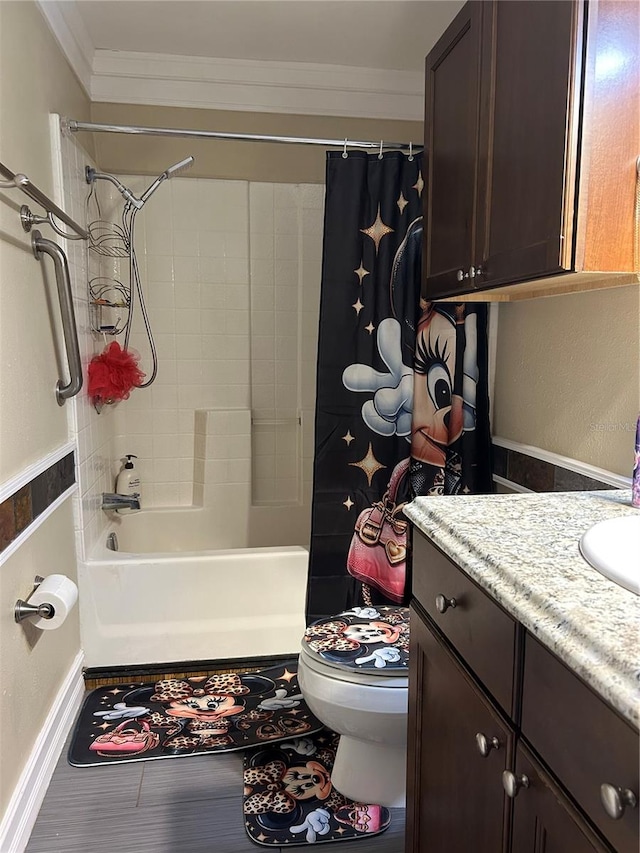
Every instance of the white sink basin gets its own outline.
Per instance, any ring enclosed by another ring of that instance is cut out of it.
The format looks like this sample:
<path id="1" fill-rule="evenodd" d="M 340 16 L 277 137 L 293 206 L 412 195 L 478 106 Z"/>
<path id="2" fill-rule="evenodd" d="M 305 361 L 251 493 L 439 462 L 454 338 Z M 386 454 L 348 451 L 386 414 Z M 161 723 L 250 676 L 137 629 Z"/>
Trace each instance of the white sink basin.
<path id="1" fill-rule="evenodd" d="M 582 555 L 597 571 L 626 589 L 640 596 L 640 514 L 610 519 L 597 523 L 584 533 L 579 544 Z"/>

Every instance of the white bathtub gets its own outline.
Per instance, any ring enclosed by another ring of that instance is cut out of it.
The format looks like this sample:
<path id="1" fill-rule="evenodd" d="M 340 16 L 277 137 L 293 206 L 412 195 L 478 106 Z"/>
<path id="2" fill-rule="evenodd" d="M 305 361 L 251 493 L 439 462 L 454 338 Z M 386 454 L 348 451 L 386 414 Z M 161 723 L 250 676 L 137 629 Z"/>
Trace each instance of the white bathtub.
<path id="1" fill-rule="evenodd" d="M 79 564 L 79 599 L 81 632 L 86 667 L 99 667 L 288 655 L 297 653 L 305 625 L 304 617 L 308 552 L 300 546 L 228 549 L 216 547 L 215 522 L 204 509 L 187 509 L 149 510 L 118 517 L 108 531 L 117 533 L 119 551 L 108 550 L 106 534 L 85 563 Z"/>

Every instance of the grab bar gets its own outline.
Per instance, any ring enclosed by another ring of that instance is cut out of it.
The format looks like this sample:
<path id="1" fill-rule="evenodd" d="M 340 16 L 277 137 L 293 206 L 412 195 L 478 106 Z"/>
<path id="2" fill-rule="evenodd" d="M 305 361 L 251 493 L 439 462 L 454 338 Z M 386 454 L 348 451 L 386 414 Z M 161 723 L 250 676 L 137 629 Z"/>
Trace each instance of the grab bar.
<path id="1" fill-rule="evenodd" d="M 63 380 L 59 379 L 56 385 L 56 399 L 59 406 L 63 405 L 67 399 L 76 395 L 81 390 L 83 381 L 81 364 L 68 264 L 66 256 L 60 246 L 50 240 L 43 238 L 40 232 L 36 230 L 32 235 L 32 246 L 35 258 L 41 261 L 41 253 L 48 254 L 53 260 L 55 268 L 56 279 L 70 379 L 68 383 L 64 384 Z"/>
<path id="2" fill-rule="evenodd" d="M 68 236 L 59 231 L 50 217 L 52 215 L 59 219 L 76 233 L 80 239 L 88 239 L 88 232 L 80 226 L 50 199 L 23 174 L 14 173 L 0 162 L 0 173 L 7 181 L 0 181 L 0 188 L 18 188 L 34 201 L 45 209 L 48 215 L 46 219 L 53 228 L 63 236 Z M 25 230 L 29 230 L 28 224 L 41 224 L 34 221 L 40 217 L 33 217 L 27 207 L 27 214 L 21 212 L 21 216 Z"/>

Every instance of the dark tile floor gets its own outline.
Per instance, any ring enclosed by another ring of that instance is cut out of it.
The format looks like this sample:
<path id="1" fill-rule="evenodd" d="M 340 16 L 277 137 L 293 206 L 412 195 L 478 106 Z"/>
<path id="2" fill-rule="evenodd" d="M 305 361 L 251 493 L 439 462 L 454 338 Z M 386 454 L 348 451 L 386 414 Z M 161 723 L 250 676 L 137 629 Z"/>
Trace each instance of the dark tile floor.
<path id="1" fill-rule="evenodd" d="M 59 761 L 25 853 L 253 853 L 260 849 L 279 853 L 283 848 L 260 847 L 249 840 L 245 830 L 242 812 L 242 752 L 136 762 L 114 766 L 75 768 L 67 764 L 67 744 Z M 347 848 L 355 853 L 402 853 L 404 846 L 404 809 L 392 810 L 392 824 L 386 832 L 376 837 L 359 839 L 353 844 L 334 845 L 335 849 Z"/>

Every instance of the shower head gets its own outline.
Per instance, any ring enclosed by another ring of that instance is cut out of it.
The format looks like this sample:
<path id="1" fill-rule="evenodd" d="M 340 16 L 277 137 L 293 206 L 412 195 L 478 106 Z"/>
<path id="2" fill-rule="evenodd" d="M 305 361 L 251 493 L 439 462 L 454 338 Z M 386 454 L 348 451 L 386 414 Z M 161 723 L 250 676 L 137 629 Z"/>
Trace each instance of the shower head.
<path id="1" fill-rule="evenodd" d="M 163 173 L 167 179 L 172 177 L 182 172 L 191 167 L 194 161 L 194 157 L 191 155 L 186 158 L 171 166 Z"/>
<path id="2" fill-rule="evenodd" d="M 174 164 L 164 171 L 146 190 L 139 199 L 114 176 L 106 173 L 101 173 L 90 167 L 86 167 L 85 172 L 87 183 L 91 183 L 97 179 L 104 179 L 114 184 L 118 190 L 128 203 L 137 209 L 141 209 L 148 199 L 160 185 L 164 181 L 188 169 L 194 163 L 194 157 L 190 155 L 186 158 Z"/>
<path id="3" fill-rule="evenodd" d="M 153 194 L 163 181 L 169 179 L 190 167 L 194 161 L 194 157 L 190 155 L 190 156 L 166 169 L 149 187 L 142 195 L 140 201 L 140 208 L 147 200 Z"/>

